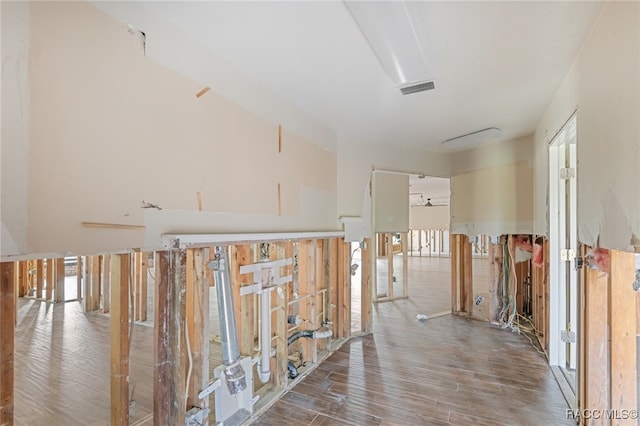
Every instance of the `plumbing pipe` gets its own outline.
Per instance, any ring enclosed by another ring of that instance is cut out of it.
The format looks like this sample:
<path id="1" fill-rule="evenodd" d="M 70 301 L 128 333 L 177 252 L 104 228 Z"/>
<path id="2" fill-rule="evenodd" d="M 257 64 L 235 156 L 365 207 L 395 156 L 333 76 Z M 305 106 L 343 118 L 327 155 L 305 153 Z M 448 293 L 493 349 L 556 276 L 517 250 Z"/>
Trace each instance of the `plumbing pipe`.
<path id="1" fill-rule="evenodd" d="M 290 380 L 291 379 L 295 379 L 299 374 L 299 373 L 293 362 L 290 359 L 287 366 Z"/>
<path id="2" fill-rule="evenodd" d="M 232 291 L 230 279 L 230 273 L 226 249 L 220 246 L 215 246 L 215 260 L 209 265 L 214 271 L 216 287 L 221 339 L 222 353 L 224 373 L 228 388 L 231 394 L 235 394 L 247 388 L 245 373 L 240 363 L 240 353 L 239 349 Z"/>
<path id="3" fill-rule="evenodd" d="M 308 338 L 319 339 L 328 338 L 332 336 L 332 330 L 319 331 L 321 330 L 303 330 L 294 333 L 289 337 L 287 341 L 288 345 L 290 345 L 294 342 L 300 338 L 304 337 Z"/>
<path id="4" fill-rule="evenodd" d="M 270 308 L 271 304 L 270 291 L 266 290 L 260 294 L 261 312 L 261 326 L 260 330 L 261 354 L 258 364 L 258 374 L 259 378 L 262 383 L 267 383 L 270 378 L 270 367 L 271 345 L 271 312 Z"/>

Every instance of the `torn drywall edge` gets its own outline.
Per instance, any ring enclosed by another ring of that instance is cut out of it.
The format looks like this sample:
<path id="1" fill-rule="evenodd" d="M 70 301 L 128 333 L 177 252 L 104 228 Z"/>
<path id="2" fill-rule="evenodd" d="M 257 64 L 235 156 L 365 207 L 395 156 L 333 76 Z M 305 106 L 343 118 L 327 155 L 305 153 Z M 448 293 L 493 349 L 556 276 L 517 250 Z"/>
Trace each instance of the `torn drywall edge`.
<path id="1" fill-rule="evenodd" d="M 335 131 L 258 83 L 223 59 L 214 55 L 211 51 L 174 28 L 161 18 L 145 10 L 144 5 L 133 2 L 114 2 L 90 1 L 92 5 L 122 23 L 127 23 L 137 28 L 144 28 L 146 36 L 146 56 L 151 59 L 204 86 L 211 86 L 221 95 L 251 111 L 271 123 L 280 123 L 293 132 L 332 152 L 337 151 L 337 136 Z"/>
<path id="2" fill-rule="evenodd" d="M 498 222 L 485 222 L 463 223 L 452 222 L 450 232 L 450 234 L 459 234 L 473 236 L 482 234 L 491 235 L 525 234 L 532 234 L 532 221 L 520 221 L 510 222 L 500 221 Z"/>

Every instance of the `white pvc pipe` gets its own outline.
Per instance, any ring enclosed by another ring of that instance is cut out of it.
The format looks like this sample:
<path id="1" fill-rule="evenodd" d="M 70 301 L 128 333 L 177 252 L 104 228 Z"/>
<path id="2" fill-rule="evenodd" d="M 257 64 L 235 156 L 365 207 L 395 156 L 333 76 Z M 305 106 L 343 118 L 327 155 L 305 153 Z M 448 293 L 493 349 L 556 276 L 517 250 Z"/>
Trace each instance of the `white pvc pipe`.
<path id="1" fill-rule="evenodd" d="M 258 363 L 258 372 L 259 378 L 262 383 L 267 383 L 270 378 L 271 337 L 271 326 L 270 291 L 266 290 L 260 294 L 261 310 L 261 327 L 260 331 L 261 335 L 260 341 L 261 345 L 261 350 L 260 359 Z"/>

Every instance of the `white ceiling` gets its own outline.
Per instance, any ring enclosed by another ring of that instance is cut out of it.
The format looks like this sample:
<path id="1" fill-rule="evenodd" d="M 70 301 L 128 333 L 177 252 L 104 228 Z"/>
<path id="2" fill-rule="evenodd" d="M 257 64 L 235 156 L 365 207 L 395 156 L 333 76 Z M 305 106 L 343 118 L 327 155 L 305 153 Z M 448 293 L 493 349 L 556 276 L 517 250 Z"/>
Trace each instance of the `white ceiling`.
<path id="1" fill-rule="evenodd" d="M 409 179 L 410 183 L 409 193 L 410 193 L 410 205 L 424 204 L 429 198 L 434 205 L 440 204 L 449 205 L 450 197 L 450 178 L 444 178 L 420 175 L 411 175 Z"/>
<path id="2" fill-rule="evenodd" d="M 570 66 L 602 6 L 601 2 L 574 1 L 442 2 L 423 1 L 407 2 L 407 8 L 436 84 L 436 90 L 403 96 L 386 74 L 344 3 L 337 1 L 209 1 L 187 2 L 143 2 L 144 6 L 208 47 L 252 78 L 310 114 L 342 135 L 368 143 L 401 145 L 423 149 L 442 150 L 441 141 L 489 127 L 501 127 L 503 140 L 531 134 Z"/>

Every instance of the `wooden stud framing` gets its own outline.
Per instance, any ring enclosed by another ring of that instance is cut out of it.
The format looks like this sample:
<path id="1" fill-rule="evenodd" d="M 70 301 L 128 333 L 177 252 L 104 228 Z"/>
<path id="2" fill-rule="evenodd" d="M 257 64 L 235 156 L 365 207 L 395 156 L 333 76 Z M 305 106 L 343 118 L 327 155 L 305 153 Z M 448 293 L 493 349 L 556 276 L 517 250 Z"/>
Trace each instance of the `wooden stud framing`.
<path id="1" fill-rule="evenodd" d="M 462 243 L 463 263 L 462 267 L 463 269 L 463 279 L 462 286 L 464 290 L 464 298 L 462 301 L 464 307 L 464 311 L 469 315 L 472 315 L 473 308 L 474 304 L 473 299 L 473 286 L 472 263 L 472 248 L 469 239 L 466 235 L 462 237 L 461 245 Z"/>
<path id="2" fill-rule="evenodd" d="M 118 282 L 112 282 L 111 275 L 111 255 L 102 255 L 101 258 L 102 266 L 101 264 L 102 282 L 103 291 L 102 302 L 102 309 L 104 313 L 110 312 L 111 306 L 111 285 L 118 285 Z M 127 272 L 129 275 L 130 270 L 128 267 Z M 129 279 L 129 276 L 126 277 Z"/>
<path id="3" fill-rule="evenodd" d="M 401 233 L 402 255 L 402 260 L 403 268 L 402 272 L 403 280 L 403 297 L 408 297 L 408 246 L 407 248 L 408 242 L 408 233 Z"/>
<path id="4" fill-rule="evenodd" d="M 154 398 L 153 419 L 156 426 L 185 424 L 185 353 L 183 349 L 185 344 L 185 301 L 182 295 L 186 285 L 185 269 L 186 265 L 186 256 L 184 250 L 156 251 L 155 271 L 154 346 Z"/>
<path id="5" fill-rule="evenodd" d="M 388 278 L 387 282 L 388 284 L 387 298 L 391 300 L 394 299 L 394 270 L 393 259 L 394 255 L 393 244 L 393 237 L 391 233 L 386 233 L 385 235 L 386 247 Z"/>
<path id="6" fill-rule="evenodd" d="M 315 252 L 314 267 L 315 265 L 314 277 L 315 289 L 313 318 L 313 327 L 316 329 L 322 326 L 324 315 L 325 305 L 323 302 L 326 296 L 323 290 L 326 288 L 324 281 L 324 258 L 325 240 L 319 239 L 315 241 Z M 326 339 L 322 339 L 316 342 L 317 351 L 320 351 L 326 348 Z"/>
<path id="7" fill-rule="evenodd" d="M 351 257 L 350 243 L 344 242 L 344 238 L 338 238 L 339 250 L 339 271 L 342 267 L 339 279 L 339 284 L 341 296 L 341 300 L 340 309 L 342 313 L 341 315 L 340 328 L 341 328 L 340 337 L 346 338 L 350 336 L 351 332 Z"/>
<path id="8" fill-rule="evenodd" d="M 253 274 L 247 274 L 239 275 L 240 267 L 244 265 L 249 265 L 253 263 L 253 257 L 250 245 L 236 245 L 231 247 L 231 270 L 235 311 L 237 326 L 239 347 L 241 354 L 252 357 L 254 353 L 255 336 L 254 331 L 254 319 L 255 311 L 254 294 L 244 296 L 240 297 L 240 286 L 253 284 Z"/>
<path id="9" fill-rule="evenodd" d="M 585 375 L 584 382 L 587 390 L 583 409 L 609 409 L 608 386 L 608 340 L 607 336 L 608 328 L 608 306 L 605 302 L 608 298 L 608 282 L 606 274 L 598 270 L 588 269 L 585 292 L 585 302 L 586 320 L 583 325 L 585 332 Z"/>
<path id="10" fill-rule="evenodd" d="M 611 250 L 609 282 L 609 313 L 611 354 L 610 355 L 610 408 L 614 410 L 637 410 L 637 405 L 636 311 L 635 294 L 632 285 L 635 279 L 635 254 L 626 252 Z M 637 419 L 618 419 L 615 424 L 637 424 Z"/>
<path id="11" fill-rule="evenodd" d="M 44 281 L 44 263 L 42 259 L 38 259 L 36 262 L 36 287 L 35 298 L 39 299 L 43 297 Z"/>
<path id="12" fill-rule="evenodd" d="M 14 319 L 16 315 L 15 292 L 15 266 L 14 262 L 4 262 L 0 264 L 0 425 L 12 425 L 14 418 Z"/>
<path id="13" fill-rule="evenodd" d="M 79 256 L 78 255 L 76 262 L 76 277 L 77 291 L 76 295 L 77 300 L 81 300 L 83 296 L 82 289 L 83 275 L 84 277 L 83 266 L 83 257 Z"/>
<path id="14" fill-rule="evenodd" d="M 147 253 L 138 251 L 134 253 L 135 282 L 134 315 L 136 321 L 147 321 L 147 300 L 148 292 L 147 277 L 148 273 L 147 268 Z"/>
<path id="15" fill-rule="evenodd" d="M 316 284 L 315 269 L 315 255 L 316 247 L 315 240 L 304 240 L 298 242 L 298 286 L 300 299 L 299 303 L 299 314 L 304 322 L 300 327 L 301 330 L 313 330 L 317 328 L 314 319 L 316 310 L 315 301 L 315 288 Z M 299 339 L 302 350 L 302 362 L 317 362 L 317 348 L 315 339 Z"/>
<path id="16" fill-rule="evenodd" d="M 288 321 L 287 323 L 288 311 L 289 292 L 288 289 L 292 286 L 290 282 L 283 291 L 277 291 L 272 294 L 272 299 L 276 299 L 276 317 L 275 328 L 276 342 L 275 373 L 272 377 L 272 383 L 281 388 L 286 387 L 288 382 L 288 371 L 287 367 L 288 361 L 288 348 L 287 344 L 288 332 Z M 285 259 L 293 257 L 293 245 L 290 241 L 285 243 L 279 243 L 276 245 L 277 253 L 276 259 Z M 289 275 L 293 275 L 293 266 L 289 265 L 284 268 L 283 276 Z"/>
<path id="17" fill-rule="evenodd" d="M 55 270 L 55 263 L 54 259 L 50 258 L 46 260 L 46 283 L 45 300 L 50 301 L 52 300 L 53 294 Z"/>
<path id="18" fill-rule="evenodd" d="M 27 293 L 27 261 L 15 261 L 15 277 L 16 293 L 17 297 L 24 297 Z"/>
<path id="19" fill-rule="evenodd" d="M 56 303 L 63 302 L 65 301 L 65 258 L 56 258 L 55 261 L 55 283 L 55 293 L 54 295 Z"/>
<path id="20" fill-rule="evenodd" d="M 126 254 L 111 255 L 110 262 L 111 299 L 112 305 L 110 319 L 111 341 L 111 377 L 110 381 L 111 391 L 111 426 L 127 425 L 129 421 L 129 387 L 128 383 L 129 367 L 129 283 L 130 256 Z"/>
<path id="21" fill-rule="evenodd" d="M 454 313 L 459 312 L 458 297 L 459 265 L 458 257 L 460 252 L 459 247 L 459 235 L 450 234 L 450 252 L 451 274 L 451 311 Z"/>
<path id="22" fill-rule="evenodd" d="M 201 390 L 207 387 L 209 378 L 209 287 L 204 275 L 204 249 L 189 249 L 186 255 L 186 301 L 185 305 L 188 342 L 192 356 L 191 375 L 187 395 L 187 408 L 199 407 L 205 410 L 208 406 L 208 398 L 201 399 L 197 396 Z"/>
<path id="23" fill-rule="evenodd" d="M 338 266 L 339 264 L 339 246 L 338 239 L 334 238 L 329 241 L 329 270 L 330 268 L 329 277 L 329 295 L 330 307 L 328 315 L 332 322 L 332 335 L 338 337 L 339 333 L 338 323 L 339 325 L 339 311 L 338 307 L 339 303 L 339 293 L 340 271 Z"/>
<path id="24" fill-rule="evenodd" d="M 371 241 L 369 238 L 365 238 L 363 242 L 363 247 L 361 251 L 361 330 L 365 333 L 370 333 L 372 330 L 372 303 L 371 268 Z"/>
<path id="25" fill-rule="evenodd" d="M 502 274 L 502 262 L 503 254 L 502 245 L 498 244 L 489 244 L 488 252 L 489 260 L 489 302 L 490 306 L 489 311 L 489 320 L 492 322 L 497 322 L 500 311 L 502 309 L 502 305 L 498 295 L 498 289 Z"/>

